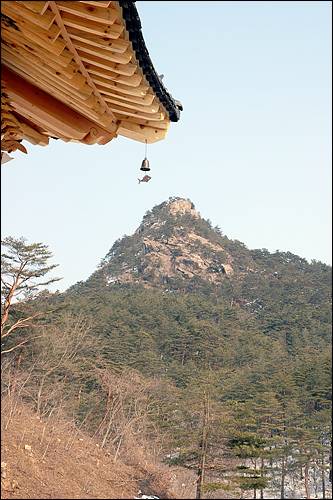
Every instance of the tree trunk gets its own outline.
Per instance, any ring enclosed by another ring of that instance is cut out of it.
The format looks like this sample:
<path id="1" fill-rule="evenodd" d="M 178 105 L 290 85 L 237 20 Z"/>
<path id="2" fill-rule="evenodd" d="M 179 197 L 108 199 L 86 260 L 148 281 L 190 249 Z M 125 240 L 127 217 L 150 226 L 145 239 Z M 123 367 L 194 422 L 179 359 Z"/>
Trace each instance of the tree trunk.
<path id="1" fill-rule="evenodd" d="M 184 365 L 185 355 L 185 351 L 183 351 L 181 362 L 182 367 Z"/>
<path id="2" fill-rule="evenodd" d="M 309 467 L 307 463 L 304 468 L 304 477 L 305 495 L 308 500 L 310 498 L 309 487 Z"/>
<path id="3" fill-rule="evenodd" d="M 325 464 L 324 457 L 324 453 L 322 453 L 322 468 L 321 473 L 322 491 L 322 498 L 325 499 L 326 499 L 326 492 L 325 475 L 325 470 L 324 466 Z"/>
<path id="4" fill-rule="evenodd" d="M 331 445 L 329 459 L 330 466 L 329 473 L 329 480 L 332 484 L 332 442 L 331 440 Z"/>
<path id="5" fill-rule="evenodd" d="M 105 432 L 102 441 L 101 445 L 101 449 L 103 449 L 106 443 L 110 433 L 113 422 L 114 417 L 114 413 L 112 412 L 110 412 L 110 416 L 106 431 Z"/>
<path id="6" fill-rule="evenodd" d="M 317 463 L 315 463 L 313 470 L 313 476 L 314 490 L 315 498 L 318 498 L 318 492 L 317 475 Z"/>
<path id="7" fill-rule="evenodd" d="M 204 411 L 202 432 L 202 436 L 200 444 L 201 450 L 201 459 L 200 464 L 198 468 L 197 477 L 196 499 L 202 499 L 202 492 L 204 480 L 206 460 L 208 439 L 209 410 L 209 400 L 205 393 L 204 406 Z"/>
<path id="8" fill-rule="evenodd" d="M 260 476 L 263 477 L 264 473 L 263 471 L 264 467 L 264 460 L 265 459 L 261 458 L 261 467 Z M 263 488 L 260 488 L 260 499 L 263 499 L 264 497 L 264 492 Z"/>
<path id="9" fill-rule="evenodd" d="M 18 287 L 19 277 L 16 277 L 16 278 L 7 295 L 5 298 L 2 315 L 1 320 L 1 338 L 3 337 L 4 327 L 7 321 L 9 316 L 9 312 L 14 295 L 17 288 Z"/>
<path id="10" fill-rule="evenodd" d="M 120 448 L 122 442 L 123 436 L 121 436 L 119 441 L 118 444 L 117 448 L 114 458 L 114 460 L 112 461 L 116 462 L 118 454 L 119 454 Z"/>
<path id="11" fill-rule="evenodd" d="M 285 497 L 285 461 L 285 457 L 282 458 L 281 471 L 281 499 L 283 500 Z"/>
<path id="12" fill-rule="evenodd" d="M 36 411 L 37 415 L 40 415 L 41 409 L 41 401 L 42 393 L 45 381 L 47 376 L 48 376 L 49 372 L 47 372 L 42 378 L 37 395 L 37 404 Z"/>
<path id="13" fill-rule="evenodd" d="M 285 499 L 285 487 L 286 467 L 286 463 L 288 454 L 287 453 L 287 445 L 288 441 L 287 439 L 287 435 L 286 414 L 285 409 L 284 407 L 283 416 L 283 428 L 284 444 L 285 446 L 283 452 L 287 454 L 282 456 L 281 473 L 281 499 Z"/>

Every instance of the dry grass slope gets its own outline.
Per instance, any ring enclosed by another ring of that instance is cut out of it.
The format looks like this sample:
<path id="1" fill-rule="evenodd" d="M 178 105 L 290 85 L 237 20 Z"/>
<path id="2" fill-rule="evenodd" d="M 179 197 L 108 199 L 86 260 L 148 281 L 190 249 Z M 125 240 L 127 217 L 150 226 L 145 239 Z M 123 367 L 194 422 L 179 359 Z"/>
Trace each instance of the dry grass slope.
<path id="1" fill-rule="evenodd" d="M 146 494 L 154 494 L 162 498 L 193 498 L 194 487 L 192 478 L 185 471 L 176 468 L 172 469 L 145 459 L 144 455 L 135 457 L 136 465 L 126 465 L 120 462 L 114 462 L 114 457 L 99 448 L 97 443 L 59 415 L 54 415 L 47 419 L 41 419 L 25 405 L 18 405 L 13 411 L 8 401 L 3 401 L 1 444 L 2 477 L 1 481 L 2 499 L 46 499 L 50 498 L 57 499 L 97 499 L 134 498 L 140 489 Z"/>

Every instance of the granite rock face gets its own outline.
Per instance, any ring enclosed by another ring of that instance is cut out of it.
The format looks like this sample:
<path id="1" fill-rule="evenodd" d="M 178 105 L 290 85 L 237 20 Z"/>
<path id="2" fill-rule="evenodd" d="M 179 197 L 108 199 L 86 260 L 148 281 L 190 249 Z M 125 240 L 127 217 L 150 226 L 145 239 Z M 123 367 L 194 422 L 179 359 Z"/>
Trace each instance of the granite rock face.
<path id="1" fill-rule="evenodd" d="M 97 274 L 104 276 L 105 282 L 108 286 L 117 283 L 139 283 L 148 287 L 173 285 L 178 282 L 196 278 L 217 285 L 229 277 L 233 275 L 233 257 L 224 247 L 217 234 L 207 221 L 202 218 L 191 201 L 183 198 L 171 198 L 146 214 L 141 224 L 132 236 L 126 236 L 116 242 L 102 262 Z"/>

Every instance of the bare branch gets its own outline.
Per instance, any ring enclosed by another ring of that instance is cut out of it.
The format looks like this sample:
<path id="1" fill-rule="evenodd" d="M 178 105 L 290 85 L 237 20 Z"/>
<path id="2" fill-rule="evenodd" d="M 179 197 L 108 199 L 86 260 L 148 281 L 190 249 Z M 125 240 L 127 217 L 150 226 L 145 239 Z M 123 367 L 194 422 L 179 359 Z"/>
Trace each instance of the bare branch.
<path id="1" fill-rule="evenodd" d="M 20 347 L 30 341 L 42 337 L 40 336 L 36 336 L 25 340 L 13 347 L 9 349 L 5 350 L 1 350 L 1 354 L 3 354 L 11 352 L 16 349 Z"/>
<path id="2" fill-rule="evenodd" d="M 15 329 L 20 328 L 25 328 L 33 325 L 29 324 L 25 324 L 35 318 L 44 314 L 45 313 L 35 313 L 35 314 L 29 317 L 22 319 L 19 320 L 10 327 L 9 330 L 1 335 L 1 339 L 3 339 L 9 336 Z"/>

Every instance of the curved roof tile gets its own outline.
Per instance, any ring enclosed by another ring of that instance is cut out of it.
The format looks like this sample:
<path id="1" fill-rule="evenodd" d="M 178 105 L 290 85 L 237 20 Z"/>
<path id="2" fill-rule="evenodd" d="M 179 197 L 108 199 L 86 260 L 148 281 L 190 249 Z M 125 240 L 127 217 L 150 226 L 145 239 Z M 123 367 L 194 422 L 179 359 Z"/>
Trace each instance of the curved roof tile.
<path id="1" fill-rule="evenodd" d="M 147 80 L 151 86 L 154 92 L 167 111 L 170 119 L 170 121 L 177 122 L 180 117 L 180 112 L 183 108 L 180 102 L 175 100 L 167 90 L 163 84 L 154 67 L 151 60 L 144 40 L 140 18 L 135 5 L 135 0 L 119 0 L 119 4 L 122 8 L 123 16 L 132 46 L 140 66 Z"/>

